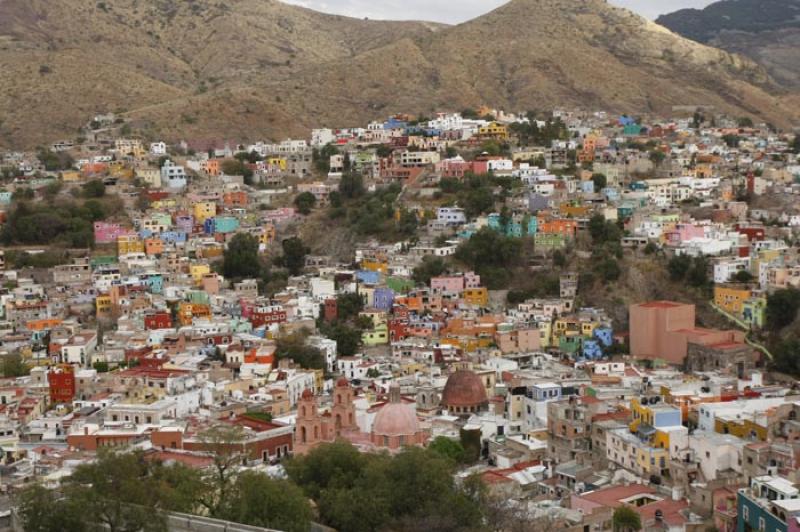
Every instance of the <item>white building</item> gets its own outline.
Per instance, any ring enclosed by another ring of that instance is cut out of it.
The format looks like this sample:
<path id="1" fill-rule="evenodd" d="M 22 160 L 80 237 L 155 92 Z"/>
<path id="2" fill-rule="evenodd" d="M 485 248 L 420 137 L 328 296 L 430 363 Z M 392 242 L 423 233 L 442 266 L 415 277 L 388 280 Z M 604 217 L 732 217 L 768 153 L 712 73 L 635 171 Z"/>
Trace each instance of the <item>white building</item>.
<path id="1" fill-rule="evenodd" d="M 455 226 L 464 224 L 467 221 L 464 209 L 457 207 L 441 207 L 437 209 L 437 221 L 450 226 Z"/>
<path id="2" fill-rule="evenodd" d="M 167 159 L 161 169 L 161 178 L 162 182 L 167 188 L 174 189 L 181 189 L 186 187 L 187 183 L 187 175 L 184 167 L 176 164 Z"/>
<path id="3" fill-rule="evenodd" d="M 161 142 L 150 143 L 150 154 L 154 156 L 162 156 L 167 155 L 167 145 L 163 141 Z"/>

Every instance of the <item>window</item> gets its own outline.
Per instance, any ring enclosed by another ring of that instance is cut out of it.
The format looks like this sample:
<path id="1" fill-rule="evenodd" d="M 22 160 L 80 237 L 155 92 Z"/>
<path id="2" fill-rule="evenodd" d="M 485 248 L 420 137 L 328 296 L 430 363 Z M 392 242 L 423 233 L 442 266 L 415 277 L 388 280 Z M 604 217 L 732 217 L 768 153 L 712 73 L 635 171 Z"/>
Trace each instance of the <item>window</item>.
<path id="1" fill-rule="evenodd" d="M 759 517 L 759 522 L 758 529 L 761 531 L 765 531 L 766 529 L 766 525 L 765 518 L 761 517 L 760 519 Z"/>
<path id="2" fill-rule="evenodd" d="M 745 521 L 749 521 L 749 506 L 747 506 L 746 504 L 742 506 L 742 516 Z"/>

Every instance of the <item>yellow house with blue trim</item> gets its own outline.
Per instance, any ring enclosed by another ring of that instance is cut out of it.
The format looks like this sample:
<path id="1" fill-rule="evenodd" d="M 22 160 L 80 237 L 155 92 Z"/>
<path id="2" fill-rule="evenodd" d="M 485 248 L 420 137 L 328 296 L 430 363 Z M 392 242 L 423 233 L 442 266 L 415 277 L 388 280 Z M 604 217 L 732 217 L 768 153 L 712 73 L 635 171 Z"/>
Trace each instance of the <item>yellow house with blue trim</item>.
<path id="1" fill-rule="evenodd" d="M 193 212 L 195 220 L 200 223 L 204 222 L 207 219 L 212 217 L 216 215 L 216 203 L 209 201 L 202 201 L 194 204 Z"/>

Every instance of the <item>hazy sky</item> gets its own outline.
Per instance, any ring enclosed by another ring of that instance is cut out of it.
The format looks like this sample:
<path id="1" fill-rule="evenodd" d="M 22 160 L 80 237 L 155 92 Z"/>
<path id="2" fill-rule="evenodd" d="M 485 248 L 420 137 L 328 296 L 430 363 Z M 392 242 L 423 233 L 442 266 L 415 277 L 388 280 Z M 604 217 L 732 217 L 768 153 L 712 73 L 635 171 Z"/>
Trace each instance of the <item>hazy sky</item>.
<path id="1" fill-rule="evenodd" d="M 471 19 L 502 4 L 507 0 L 283 0 L 288 3 L 299 5 L 321 11 L 363 18 L 367 17 L 377 19 L 408 19 L 427 20 L 450 23 L 456 23 Z M 649 18 L 654 18 L 661 14 L 687 7 L 704 7 L 714 0 L 611 0 L 611 3 L 629 8 Z M 572 0 L 578 2 L 583 0 Z"/>

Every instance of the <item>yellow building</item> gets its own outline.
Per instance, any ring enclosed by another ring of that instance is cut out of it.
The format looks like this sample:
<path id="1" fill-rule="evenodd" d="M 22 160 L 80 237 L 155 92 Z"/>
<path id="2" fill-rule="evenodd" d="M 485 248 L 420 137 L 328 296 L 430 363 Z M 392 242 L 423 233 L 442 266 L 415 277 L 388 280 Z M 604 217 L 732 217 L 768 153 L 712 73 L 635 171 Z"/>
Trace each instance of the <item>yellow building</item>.
<path id="1" fill-rule="evenodd" d="M 97 318 L 109 316 L 112 311 L 112 298 L 108 295 L 98 295 L 95 300 L 96 314 Z"/>
<path id="2" fill-rule="evenodd" d="M 211 313 L 210 306 L 205 304 L 183 302 L 179 304 L 178 315 L 181 325 L 185 326 L 193 324 L 193 318 L 207 318 L 211 317 Z"/>
<path id="3" fill-rule="evenodd" d="M 489 298 L 488 295 L 488 289 L 484 287 L 477 288 L 468 288 L 463 291 L 463 299 L 466 304 L 482 307 L 487 307 Z"/>
<path id="4" fill-rule="evenodd" d="M 287 167 L 287 161 L 285 158 L 277 157 L 271 157 L 266 160 L 266 164 L 274 168 L 278 168 L 282 171 L 286 171 Z"/>
<path id="5" fill-rule="evenodd" d="M 498 140 L 507 140 L 509 136 L 507 126 L 496 122 L 491 122 L 491 123 L 479 128 L 479 136 L 487 138 L 492 138 Z"/>
<path id="6" fill-rule="evenodd" d="M 76 171 L 65 171 L 61 173 L 61 179 L 65 182 L 73 182 L 80 181 L 82 178 L 80 172 Z"/>
<path id="7" fill-rule="evenodd" d="M 117 240 L 118 250 L 118 255 L 121 256 L 133 253 L 144 253 L 145 249 L 144 243 L 138 235 L 120 235 Z"/>
<path id="8" fill-rule="evenodd" d="M 382 261 L 376 260 L 365 259 L 360 263 L 362 270 L 374 271 L 379 272 L 385 274 L 388 272 L 388 264 Z"/>
<path id="9" fill-rule="evenodd" d="M 192 264 L 190 267 L 190 274 L 195 284 L 201 284 L 203 277 L 211 272 L 211 268 L 208 264 L 204 264 Z"/>
<path id="10" fill-rule="evenodd" d="M 208 201 L 204 201 L 195 203 L 193 208 L 194 216 L 195 220 L 199 223 L 203 223 L 207 219 L 216 216 L 216 203 Z"/>
<path id="11" fill-rule="evenodd" d="M 547 321 L 541 321 L 536 324 L 539 330 L 540 334 L 540 344 L 542 348 L 545 348 L 551 346 L 552 332 L 552 323 Z"/>
<path id="12" fill-rule="evenodd" d="M 275 240 L 276 236 L 276 230 L 273 224 L 267 224 L 261 228 L 261 232 L 259 234 L 259 240 L 260 244 L 266 246 L 270 244 Z"/>
<path id="13" fill-rule="evenodd" d="M 714 301 L 716 305 L 728 312 L 737 316 L 741 315 L 744 302 L 751 297 L 751 289 L 738 285 L 718 285 L 714 285 Z"/>

